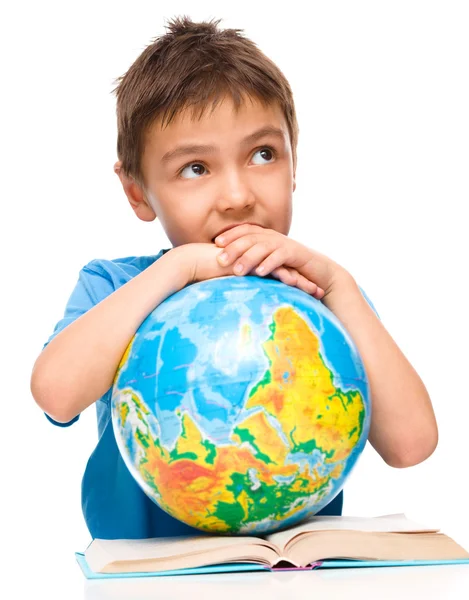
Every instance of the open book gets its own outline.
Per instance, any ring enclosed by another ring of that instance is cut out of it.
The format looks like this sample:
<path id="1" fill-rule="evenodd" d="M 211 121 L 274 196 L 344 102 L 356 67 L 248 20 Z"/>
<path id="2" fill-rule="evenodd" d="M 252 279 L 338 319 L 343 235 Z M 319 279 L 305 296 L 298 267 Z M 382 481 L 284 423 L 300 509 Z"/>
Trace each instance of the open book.
<path id="1" fill-rule="evenodd" d="M 312 517 L 301 524 L 273 534 L 256 537 L 240 536 L 203 535 L 131 540 L 93 540 L 83 554 L 76 553 L 77 560 L 87 577 L 146 575 L 204 572 L 215 572 L 221 570 L 258 570 L 286 568 L 321 568 L 335 566 L 355 566 L 391 564 L 438 564 L 446 562 L 469 562 L 469 553 L 452 539 L 435 528 L 426 528 L 408 519 L 402 514 L 371 518 L 336 516 L 324 516 Z"/>

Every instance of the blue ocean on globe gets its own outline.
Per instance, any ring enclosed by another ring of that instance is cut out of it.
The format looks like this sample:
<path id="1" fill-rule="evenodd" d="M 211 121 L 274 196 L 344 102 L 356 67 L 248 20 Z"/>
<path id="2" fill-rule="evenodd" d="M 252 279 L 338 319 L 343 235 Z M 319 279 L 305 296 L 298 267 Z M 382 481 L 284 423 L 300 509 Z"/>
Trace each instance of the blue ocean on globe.
<path id="1" fill-rule="evenodd" d="M 369 386 L 364 366 L 352 339 L 335 315 L 321 302 L 302 291 L 271 278 L 231 276 L 191 284 L 165 300 L 143 321 L 123 356 L 112 389 L 112 419 L 117 442 L 126 465 L 144 492 L 166 512 L 201 531 L 231 534 L 259 534 L 272 532 L 295 524 L 321 510 L 341 491 L 368 438 L 371 413 Z"/>

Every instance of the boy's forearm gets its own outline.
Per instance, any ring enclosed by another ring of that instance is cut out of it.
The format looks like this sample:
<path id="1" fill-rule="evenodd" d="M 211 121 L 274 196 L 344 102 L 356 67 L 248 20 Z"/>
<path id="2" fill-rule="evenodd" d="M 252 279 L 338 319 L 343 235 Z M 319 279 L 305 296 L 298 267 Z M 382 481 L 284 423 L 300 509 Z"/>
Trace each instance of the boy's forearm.
<path id="1" fill-rule="evenodd" d="M 422 461 L 432 453 L 436 446 L 438 438 L 438 431 L 432 405 L 427 391 L 421 379 L 370 307 L 353 278 L 345 276 L 338 284 L 334 292 L 325 303 L 341 321 L 351 336 L 363 360 L 369 381 L 372 404 L 372 414 L 369 441 L 386 462 L 392 466 L 399 467 L 411 466 Z"/>
<path id="2" fill-rule="evenodd" d="M 52 340 L 41 353 L 34 366 L 31 379 L 31 392 L 36 402 L 46 413 L 59 422 L 68 422 L 107 392 L 111 386 L 120 361 L 135 332 L 148 314 L 166 298 L 181 289 L 189 282 L 179 252 L 173 250 L 164 255 L 153 264 L 69 325 Z"/>

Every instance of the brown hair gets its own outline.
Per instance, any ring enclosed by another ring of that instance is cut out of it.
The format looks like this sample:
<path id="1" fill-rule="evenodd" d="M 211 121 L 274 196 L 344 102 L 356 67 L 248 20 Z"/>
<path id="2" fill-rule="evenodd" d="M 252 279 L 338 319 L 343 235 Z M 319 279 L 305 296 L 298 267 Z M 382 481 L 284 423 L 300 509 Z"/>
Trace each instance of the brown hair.
<path id="1" fill-rule="evenodd" d="M 195 23 L 187 16 L 173 18 L 167 27 L 169 31 L 148 45 L 123 76 L 116 79 L 117 86 L 112 92 L 117 96 L 117 155 L 122 164 L 122 171 L 142 185 L 144 181 L 141 164 L 146 132 L 156 119 L 161 118 L 162 127 L 169 125 L 175 116 L 184 109 L 191 108 L 193 118 L 199 108 L 198 119 L 203 116 L 207 107 L 212 99 L 212 112 L 225 96 L 231 96 L 237 112 L 243 101 L 243 97 L 254 98 L 266 105 L 278 103 L 284 114 L 290 135 L 294 169 L 296 165 L 296 149 L 298 138 L 298 128 L 292 91 L 286 78 L 277 66 L 259 50 L 255 43 L 240 34 L 243 30 L 235 29 L 218 30 L 217 25 L 222 20 Z"/>

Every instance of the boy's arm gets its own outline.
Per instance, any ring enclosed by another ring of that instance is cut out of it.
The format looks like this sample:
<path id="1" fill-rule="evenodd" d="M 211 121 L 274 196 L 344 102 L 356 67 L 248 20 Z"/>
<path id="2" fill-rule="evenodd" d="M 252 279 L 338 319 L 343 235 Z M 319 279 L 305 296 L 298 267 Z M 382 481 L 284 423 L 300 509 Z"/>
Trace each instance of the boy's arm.
<path id="1" fill-rule="evenodd" d="M 35 362 L 31 378 L 31 392 L 36 402 L 46 414 L 59 423 L 67 423 L 106 393 L 111 387 L 120 361 L 130 341 L 140 325 L 150 312 L 165 299 L 191 282 L 229 274 L 228 269 L 220 268 L 215 259 L 216 247 L 212 244 L 188 244 L 171 250 L 142 272 L 69 324 L 48 343 Z"/>
<path id="2" fill-rule="evenodd" d="M 342 322 L 355 343 L 364 363 L 369 382 L 372 401 L 372 414 L 369 437 L 369 441 L 386 462 L 392 467 L 407 467 L 420 463 L 433 453 L 438 443 L 438 429 L 430 398 L 422 380 L 392 338 L 365 299 L 353 277 L 345 271 L 336 281 L 335 290 L 322 301 Z"/>
<path id="3" fill-rule="evenodd" d="M 127 283 L 68 325 L 44 349 L 35 362 L 31 378 L 31 392 L 38 405 L 56 421 L 63 423 L 68 422 L 103 395 L 111 386 L 119 363 L 129 342 L 143 320 L 159 303 L 184 285 L 183 273 L 174 268 L 174 256 L 169 252 Z"/>
<path id="4" fill-rule="evenodd" d="M 227 256 L 225 260 L 219 255 L 218 260 L 227 266 L 241 264 L 243 273 L 262 267 L 264 275 L 281 265 L 295 270 L 302 276 L 320 287 L 325 293 L 319 298 L 342 322 L 354 341 L 363 360 L 369 381 L 372 401 L 371 423 L 369 441 L 388 464 L 395 467 L 404 467 L 418 464 L 432 454 L 438 442 L 438 430 L 431 402 L 426 388 L 418 375 L 368 304 L 355 281 L 348 271 L 326 256 L 303 245 L 276 231 L 246 224 L 231 229 L 216 238 L 215 243 Z M 296 274 L 281 279 L 286 283 L 294 284 Z"/>

